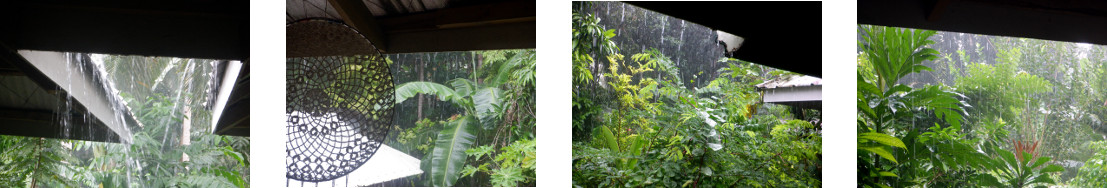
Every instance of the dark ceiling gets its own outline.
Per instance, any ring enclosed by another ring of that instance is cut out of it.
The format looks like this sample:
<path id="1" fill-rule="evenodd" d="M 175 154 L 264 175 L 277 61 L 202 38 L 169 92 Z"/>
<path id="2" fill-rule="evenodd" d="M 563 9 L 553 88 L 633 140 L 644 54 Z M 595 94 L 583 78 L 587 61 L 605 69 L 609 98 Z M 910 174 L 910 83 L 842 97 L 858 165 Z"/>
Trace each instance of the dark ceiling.
<path id="1" fill-rule="evenodd" d="M 1107 45 L 1107 1 L 1093 0 L 926 0 L 901 0 L 897 1 L 877 0 L 858 0 L 858 23 L 865 24 L 947 31 L 1028 38 Z"/>
<path id="2" fill-rule="evenodd" d="M 630 4 L 739 36 L 745 39 L 741 47 L 731 56 L 739 59 L 811 76 L 821 77 L 822 49 L 822 21 L 821 2 L 815 1 L 785 2 L 661 2 L 650 1 L 646 2 L 625 2 Z"/>
<path id="3" fill-rule="evenodd" d="M 536 2 L 528 0 L 495 0 L 491 1 L 427 0 L 286 0 L 286 22 L 291 23 L 303 19 L 322 18 L 340 20 L 357 30 L 374 44 L 377 49 L 384 53 L 405 53 L 482 50 L 532 48 L 536 47 Z M 315 54 L 319 55 L 334 55 L 332 54 Z"/>
<path id="4" fill-rule="evenodd" d="M 249 49 L 249 2 L 242 0 L 227 1 L 205 0 L 185 1 L 95 0 L 91 1 L 69 0 L 44 0 L 40 1 L 0 1 L 0 16 L 5 18 L 4 26 L 0 26 L 0 42 L 14 49 L 78 52 L 130 55 L 165 56 L 192 58 L 239 60 L 247 60 Z"/>

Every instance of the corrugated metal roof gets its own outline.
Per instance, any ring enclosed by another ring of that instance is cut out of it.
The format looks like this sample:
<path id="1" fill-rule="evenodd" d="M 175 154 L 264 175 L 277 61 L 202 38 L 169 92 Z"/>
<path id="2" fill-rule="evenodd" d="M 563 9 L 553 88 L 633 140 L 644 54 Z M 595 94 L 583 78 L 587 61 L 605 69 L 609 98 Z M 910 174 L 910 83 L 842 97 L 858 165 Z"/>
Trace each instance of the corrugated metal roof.
<path id="1" fill-rule="evenodd" d="M 794 87 L 817 86 L 821 86 L 821 78 L 810 76 L 802 75 L 804 76 L 795 76 L 773 79 L 760 84 L 757 84 L 756 87 L 763 89 Z"/>

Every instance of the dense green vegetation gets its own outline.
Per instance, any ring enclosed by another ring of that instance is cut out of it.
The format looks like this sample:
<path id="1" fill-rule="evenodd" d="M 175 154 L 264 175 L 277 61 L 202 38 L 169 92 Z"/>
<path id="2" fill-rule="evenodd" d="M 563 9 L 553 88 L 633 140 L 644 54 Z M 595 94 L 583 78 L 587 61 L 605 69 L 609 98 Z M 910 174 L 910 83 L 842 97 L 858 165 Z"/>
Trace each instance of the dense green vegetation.
<path id="1" fill-rule="evenodd" d="M 858 183 L 866 187 L 1041 187 L 1053 185 L 1066 185 L 1082 187 L 1099 187 L 1105 185 L 1103 162 L 1103 141 L 1107 128 L 1099 118 L 1105 115 L 1104 105 L 1107 68 L 1104 64 L 1107 47 L 1028 39 L 987 36 L 874 26 L 859 26 L 857 98 L 858 118 Z"/>
<path id="2" fill-rule="evenodd" d="M 697 35 L 683 36 L 684 23 L 668 32 L 681 33 L 681 36 L 668 36 L 664 28 L 673 21 L 669 17 L 632 7 L 606 16 L 613 17 L 621 14 L 629 19 L 613 22 L 633 36 L 620 39 L 619 30 L 607 28 L 595 11 L 627 5 L 621 3 L 603 2 L 595 6 L 589 3 L 574 2 L 573 25 L 573 120 L 573 185 L 581 187 L 811 187 L 821 185 L 821 127 L 809 122 L 820 118 L 814 110 L 805 111 L 806 117 L 801 114 L 792 114 L 788 107 L 762 103 L 761 94 L 754 85 L 773 78 L 787 77 L 793 74 L 730 58 L 720 58 L 722 50 L 712 42 L 707 28 L 689 26 L 690 30 L 702 31 Z M 647 33 L 658 33 L 665 42 L 644 39 Z M 684 63 L 672 60 L 671 54 L 684 59 Z M 690 72 L 686 69 L 712 69 L 706 71 Z M 705 53 L 694 53 L 702 47 Z"/>
<path id="3" fill-rule="evenodd" d="M 397 123 L 385 144 L 421 159 L 423 174 L 415 177 L 391 181 L 380 185 L 392 186 L 534 186 L 536 165 L 535 118 L 535 77 L 536 55 L 534 50 L 495 50 L 474 52 L 454 52 L 389 56 L 394 62 L 394 72 L 398 72 L 397 99 Z"/>
<path id="4" fill-rule="evenodd" d="M 0 187 L 249 187 L 249 138 L 211 135 L 211 112 L 202 102 L 208 94 L 208 79 L 213 65 L 211 60 L 191 60 L 171 58 L 121 56 L 104 56 L 103 60 L 108 78 L 114 84 L 142 127 L 131 129 L 133 142 L 128 144 L 10 136 L 0 136 Z M 87 61 L 100 56 L 77 55 Z"/>

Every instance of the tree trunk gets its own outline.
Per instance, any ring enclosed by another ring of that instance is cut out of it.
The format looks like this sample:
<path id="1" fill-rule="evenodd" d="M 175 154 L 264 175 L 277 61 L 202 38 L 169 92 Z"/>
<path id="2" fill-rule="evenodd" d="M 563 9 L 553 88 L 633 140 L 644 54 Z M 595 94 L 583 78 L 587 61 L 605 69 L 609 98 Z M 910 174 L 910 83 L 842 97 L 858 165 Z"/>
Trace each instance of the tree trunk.
<path id="1" fill-rule="evenodd" d="M 474 71 L 474 81 L 477 81 L 478 84 L 483 84 L 483 82 L 477 78 L 477 72 L 483 65 L 483 56 L 480 54 L 479 53 L 475 53 L 476 57 L 476 65 Z"/>
<path id="2" fill-rule="evenodd" d="M 416 121 L 422 120 L 423 118 L 423 112 L 422 108 L 423 108 L 424 95 L 422 94 L 418 94 L 417 118 Z M 426 66 L 423 66 L 419 63 L 417 63 L 418 76 L 420 81 L 424 81 L 425 74 L 424 73 L 424 67 Z M 416 62 L 420 62 L 422 61 L 418 61 Z"/>
<path id="3" fill-rule="evenodd" d="M 189 105 L 185 105 L 183 108 L 183 116 L 184 116 L 182 125 L 181 130 L 180 142 L 178 143 L 182 146 L 185 146 L 190 145 L 190 140 L 191 118 L 191 110 Z"/>

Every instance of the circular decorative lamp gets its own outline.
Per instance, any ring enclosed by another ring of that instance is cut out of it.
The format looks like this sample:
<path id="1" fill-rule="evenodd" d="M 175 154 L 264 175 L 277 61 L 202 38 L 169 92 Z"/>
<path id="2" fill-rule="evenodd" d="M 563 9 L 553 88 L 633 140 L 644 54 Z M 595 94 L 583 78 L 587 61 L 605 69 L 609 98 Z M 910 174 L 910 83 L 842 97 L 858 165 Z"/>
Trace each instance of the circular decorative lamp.
<path id="1" fill-rule="evenodd" d="M 287 60 L 286 65 L 286 109 L 287 125 L 286 162 L 287 178 L 307 182 L 329 181 L 347 175 L 368 161 L 375 154 L 387 135 L 391 126 L 395 97 L 393 79 L 387 62 L 373 45 L 354 29 L 338 21 L 325 19 L 304 19 L 286 25 Z"/>

